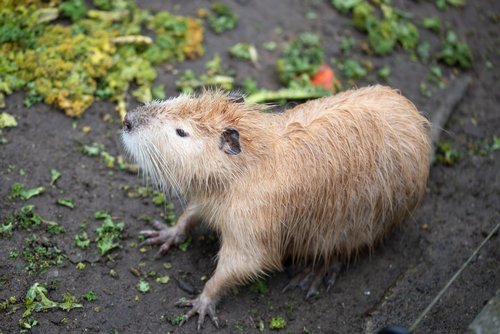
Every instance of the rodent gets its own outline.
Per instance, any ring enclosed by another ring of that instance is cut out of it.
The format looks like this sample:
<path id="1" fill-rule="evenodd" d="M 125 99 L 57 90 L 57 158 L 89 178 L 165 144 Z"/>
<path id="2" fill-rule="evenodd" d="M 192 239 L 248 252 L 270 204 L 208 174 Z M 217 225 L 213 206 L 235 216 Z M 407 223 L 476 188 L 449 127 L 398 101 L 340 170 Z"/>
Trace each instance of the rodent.
<path id="1" fill-rule="evenodd" d="M 430 166 L 431 146 L 430 123 L 408 99 L 392 88 L 377 85 L 342 92 L 332 96 L 309 101 L 279 114 L 266 113 L 263 106 L 245 103 L 243 99 L 220 92 L 205 92 L 198 96 L 182 96 L 162 102 L 153 102 L 128 113 L 125 118 L 122 139 L 127 152 L 159 186 L 172 188 L 188 201 L 187 209 L 173 228 L 158 226 L 156 231 L 143 231 L 149 244 L 162 243 L 160 253 L 165 252 L 172 245 L 183 241 L 191 228 L 203 220 L 221 236 L 221 243 L 216 270 L 198 298 L 179 304 L 193 307 L 186 315 L 186 319 L 198 313 L 198 329 L 202 325 L 205 315 L 209 315 L 216 325 L 215 305 L 229 287 L 244 283 L 270 271 L 283 269 L 283 259 L 290 257 L 296 263 L 308 264 L 313 272 L 324 275 L 332 263 L 349 259 L 365 248 L 370 248 L 412 214 L 424 194 Z"/>

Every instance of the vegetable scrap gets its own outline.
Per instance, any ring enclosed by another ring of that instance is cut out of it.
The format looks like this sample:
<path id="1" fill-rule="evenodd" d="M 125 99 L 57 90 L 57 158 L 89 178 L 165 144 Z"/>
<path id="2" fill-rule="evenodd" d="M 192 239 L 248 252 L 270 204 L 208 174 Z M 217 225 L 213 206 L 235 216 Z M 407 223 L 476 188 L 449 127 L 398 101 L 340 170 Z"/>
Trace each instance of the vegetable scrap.
<path id="1" fill-rule="evenodd" d="M 95 9 L 88 9 L 83 0 L 47 2 L 15 1 L 5 1 L 0 10 L 0 51 L 4 56 L 0 58 L 0 102 L 13 91 L 25 89 L 27 93 L 24 100 L 26 107 L 42 101 L 63 110 L 68 116 L 79 117 L 98 98 L 115 102 L 121 118 L 126 113 L 126 95 L 133 81 L 138 87 L 131 94 L 143 103 L 152 99 L 152 84 L 157 74 L 153 66 L 160 63 L 180 61 L 197 58 L 203 54 L 203 26 L 199 20 L 191 17 L 176 16 L 164 11 L 153 14 L 138 7 L 133 0 L 113 2 L 94 0 Z M 69 17 L 73 24 L 63 25 L 54 20 L 60 17 Z M 146 28 L 154 34 L 154 38 L 139 35 Z"/>
<path id="2" fill-rule="evenodd" d="M 104 221 L 99 227 L 95 229 L 96 237 L 96 241 L 98 249 L 98 253 L 102 256 L 106 255 L 107 253 L 116 248 L 121 248 L 122 246 L 119 241 L 122 237 L 122 233 L 124 229 L 125 225 L 123 222 L 119 223 L 115 223 L 109 213 L 102 211 L 97 211 L 95 214 L 95 218 Z"/>
<path id="3" fill-rule="evenodd" d="M 386 55 L 392 53 L 398 44 L 406 51 L 412 53 L 416 52 L 424 64 L 429 60 L 430 46 L 427 41 L 420 41 L 420 34 L 418 28 L 412 20 L 412 15 L 397 8 L 387 0 L 374 1 L 360 0 L 351 0 L 347 1 L 337 0 L 331 0 L 332 5 L 341 13 L 351 15 L 354 26 L 363 32 L 367 34 L 369 51 L 377 55 Z M 472 64 L 472 53 L 466 42 L 459 41 L 454 31 L 447 31 L 441 49 L 437 54 L 437 59 L 450 66 L 455 66 L 464 69 L 470 68 Z M 422 19 L 422 26 L 436 33 L 441 32 L 442 26 L 439 17 L 431 17 Z M 437 0 L 436 5 L 443 10 L 448 5 L 459 7 L 465 6 L 465 0 Z"/>
<path id="4" fill-rule="evenodd" d="M 238 23 L 239 17 L 232 11 L 230 7 L 220 2 L 216 2 L 211 5 L 212 14 L 208 15 L 207 19 L 210 27 L 215 33 L 220 34 L 224 32 L 235 28 Z"/>
<path id="5" fill-rule="evenodd" d="M 0 129 L 10 127 L 15 127 L 17 126 L 17 122 L 14 116 L 13 116 L 8 113 L 4 112 L 0 114 Z"/>

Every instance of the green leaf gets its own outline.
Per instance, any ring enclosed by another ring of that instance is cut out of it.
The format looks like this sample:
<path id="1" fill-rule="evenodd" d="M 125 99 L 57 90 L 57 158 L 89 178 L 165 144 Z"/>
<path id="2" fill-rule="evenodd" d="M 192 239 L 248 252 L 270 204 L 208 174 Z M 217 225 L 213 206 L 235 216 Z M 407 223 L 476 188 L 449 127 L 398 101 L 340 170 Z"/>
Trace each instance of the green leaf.
<path id="1" fill-rule="evenodd" d="M 331 0 L 332 5 L 338 10 L 343 13 L 347 13 L 353 9 L 354 7 L 362 2 L 362 0 Z"/>
<path id="2" fill-rule="evenodd" d="M 111 215 L 108 212 L 104 211 L 96 211 L 94 215 L 95 218 L 98 219 L 111 219 Z"/>
<path id="3" fill-rule="evenodd" d="M 265 295 L 267 294 L 269 289 L 266 281 L 262 279 L 257 279 L 250 287 L 250 291 L 257 294 L 261 295 Z"/>
<path id="4" fill-rule="evenodd" d="M 179 314 L 179 315 L 175 317 L 171 317 L 169 318 L 169 322 L 174 326 L 179 326 L 186 318 L 184 314 Z"/>
<path id="5" fill-rule="evenodd" d="M 247 43 L 238 43 L 234 45 L 229 49 L 229 54 L 233 57 L 244 60 L 250 61 L 254 64 L 256 64 L 258 60 L 258 54 L 256 49 L 254 45 Z"/>
<path id="6" fill-rule="evenodd" d="M 27 206 L 23 206 L 18 212 L 17 215 L 17 219 L 20 220 L 21 227 L 25 229 L 29 229 L 33 226 L 37 226 L 41 224 L 44 220 L 37 214 L 34 211 L 35 206 L 33 205 L 25 205 Z"/>
<path id="7" fill-rule="evenodd" d="M 361 2 L 355 6 L 353 10 L 353 20 L 354 26 L 362 31 L 369 31 L 370 27 L 377 24 L 378 20 L 374 15 L 374 7 L 370 3 L 366 2 Z"/>
<path id="8" fill-rule="evenodd" d="M 88 248 L 90 244 L 90 240 L 86 232 L 84 231 L 81 232 L 74 236 L 75 244 L 76 246 L 82 249 L 84 249 Z"/>
<path id="9" fill-rule="evenodd" d="M 104 146 L 102 144 L 94 143 L 91 145 L 85 145 L 82 147 L 82 151 L 85 155 L 92 156 L 96 156 L 100 155 L 103 150 L 104 150 Z"/>
<path id="10" fill-rule="evenodd" d="M 159 85 L 152 88 L 151 89 L 152 98 L 156 100 L 164 100 L 166 97 L 165 89 L 164 85 Z"/>
<path id="11" fill-rule="evenodd" d="M 97 299 L 97 296 L 95 292 L 91 290 L 90 290 L 82 296 L 82 298 L 89 302 L 94 301 Z"/>
<path id="12" fill-rule="evenodd" d="M 341 66 L 342 74 L 345 78 L 350 79 L 357 80 L 362 78 L 366 76 L 367 72 L 365 68 L 361 66 L 361 65 L 357 60 L 353 59 L 348 59 L 342 63 Z"/>
<path id="13" fill-rule="evenodd" d="M 57 223 L 52 221 L 45 221 L 45 224 L 47 224 L 47 231 L 51 234 L 55 235 L 64 233 L 65 231 L 64 227 L 63 227 Z"/>
<path id="14" fill-rule="evenodd" d="M 410 22 L 399 22 L 397 30 L 397 39 L 401 46 L 406 50 L 414 49 L 417 45 L 419 40 L 419 34 L 418 30 L 416 26 Z"/>
<path id="15" fill-rule="evenodd" d="M 395 45 L 397 41 L 398 35 L 397 30 L 398 28 L 394 21 L 385 19 L 383 20 L 369 25 L 368 32 L 368 39 L 370 47 L 376 55 L 383 55 L 388 54 L 393 51 Z"/>
<path id="16" fill-rule="evenodd" d="M 380 78 L 384 80 L 387 80 L 391 73 L 391 68 L 387 65 L 379 69 L 377 73 Z"/>
<path id="17" fill-rule="evenodd" d="M 95 218 L 100 219 L 104 219 L 103 223 L 95 230 L 97 236 L 96 240 L 99 254 L 103 256 L 113 249 L 121 247 L 119 240 L 121 238 L 121 234 L 124 229 L 124 223 L 114 223 L 110 215 L 105 212 L 99 211 L 95 213 Z"/>
<path id="18" fill-rule="evenodd" d="M 453 147 L 451 143 L 446 141 L 442 141 L 438 143 L 437 148 L 436 157 L 436 161 L 442 164 L 447 166 L 451 166 L 455 164 L 461 157 L 461 156 L 460 152 L 456 151 Z"/>
<path id="19" fill-rule="evenodd" d="M 186 241 L 178 245 L 178 247 L 181 251 L 186 252 L 189 247 L 190 247 L 192 243 L 192 239 L 191 236 L 189 236 Z"/>
<path id="20" fill-rule="evenodd" d="M 212 14 L 208 16 L 208 22 L 210 27 L 215 33 L 220 34 L 228 30 L 234 29 L 238 23 L 239 17 L 235 14 L 233 12 L 230 7 L 220 2 L 216 2 L 211 5 Z"/>
<path id="21" fill-rule="evenodd" d="M 244 79 L 243 83 L 243 87 L 244 92 L 247 96 L 252 94 L 256 92 L 258 89 L 258 85 L 256 81 L 248 77 Z"/>
<path id="22" fill-rule="evenodd" d="M 10 223 L 2 224 L 0 226 L 0 236 L 3 237 L 10 237 L 14 228 L 14 223 L 12 222 L 8 222 Z"/>
<path id="23" fill-rule="evenodd" d="M 22 316 L 24 318 L 30 316 L 33 311 L 37 312 L 44 311 L 58 307 L 58 303 L 55 302 L 46 297 L 47 289 L 37 282 L 28 288 L 25 299 L 25 307 L 26 309 Z"/>
<path id="24" fill-rule="evenodd" d="M 59 9 L 60 9 L 63 15 L 63 16 L 68 17 L 74 22 L 86 16 L 87 9 L 84 1 L 82 0 L 65 0 L 59 5 Z"/>
<path id="25" fill-rule="evenodd" d="M 417 47 L 417 48 L 416 52 L 420 60 L 423 64 L 427 64 L 429 62 L 430 54 L 430 43 L 427 41 L 422 41 Z"/>
<path id="26" fill-rule="evenodd" d="M 347 37 L 342 37 L 340 43 L 340 48 L 343 54 L 349 54 L 349 53 L 351 50 L 355 43 L 355 39 L 349 36 Z"/>
<path id="27" fill-rule="evenodd" d="M 55 185 L 55 182 L 61 177 L 61 173 L 59 171 L 55 169 L 51 169 L 51 180 L 50 184 L 51 186 Z"/>
<path id="28" fill-rule="evenodd" d="M 303 75 L 307 76 L 308 78 L 315 74 L 320 65 L 323 63 L 324 57 L 324 53 L 321 41 L 319 35 L 311 33 L 301 33 L 299 37 L 291 41 L 286 47 L 282 55 L 277 61 L 276 65 L 280 81 L 288 86 L 293 82 Z"/>
<path id="29" fill-rule="evenodd" d="M 274 51 L 277 47 L 277 43 L 273 41 L 269 41 L 264 43 L 263 42 L 262 46 L 265 50 L 270 51 Z"/>
<path id="30" fill-rule="evenodd" d="M 431 17 L 425 18 L 422 20 L 422 24 L 424 27 L 425 28 L 433 31 L 437 33 L 441 30 L 441 22 L 440 18 L 436 16 L 437 17 Z"/>
<path id="31" fill-rule="evenodd" d="M 0 129 L 8 127 L 15 127 L 17 126 L 17 122 L 15 118 L 11 115 L 5 112 L 2 112 L 0 115 Z"/>
<path id="32" fill-rule="evenodd" d="M 167 275 L 159 277 L 156 278 L 156 282 L 162 284 L 166 284 L 170 281 L 170 277 Z"/>
<path id="33" fill-rule="evenodd" d="M 269 324 L 269 328 L 273 330 L 280 330 L 285 328 L 287 324 L 286 320 L 284 318 L 277 316 L 279 317 L 272 317 Z"/>
<path id="34" fill-rule="evenodd" d="M 458 40 L 458 38 L 454 32 L 450 30 L 447 32 L 446 39 L 443 44 L 442 48 L 438 54 L 438 59 L 443 61 L 446 64 L 450 66 L 457 66 L 466 69 L 470 68 L 472 65 L 472 53 L 470 49 L 466 43 Z"/>
<path id="35" fill-rule="evenodd" d="M 59 308 L 65 311 L 69 311 L 75 308 L 80 308 L 84 305 L 77 303 L 77 298 L 68 292 L 67 291 L 63 297 L 63 302 L 59 304 Z"/>
<path id="36" fill-rule="evenodd" d="M 68 207 L 72 209 L 76 206 L 75 205 L 72 199 L 66 198 L 60 198 L 62 199 L 58 199 L 56 203 L 62 206 L 64 206 Z"/>
<path id="37" fill-rule="evenodd" d="M 500 150 L 500 137 L 494 136 L 493 137 L 493 143 L 491 147 L 492 152 L 493 151 Z"/>
<path id="38" fill-rule="evenodd" d="M 142 279 L 140 279 L 136 286 L 137 290 L 142 293 L 146 293 L 150 291 L 150 287 L 149 283 Z"/>
<path id="39" fill-rule="evenodd" d="M 9 197 L 11 198 L 15 198 L 19 197 L 25 200 L 29 199 L 35 196 L 37 196 L 41 194 L 45 191 L 45 187 L 40 187 L 29 189 L 25 189 L 24 185 L 20 183 L 14 183 L 11 187 L 11 192 Z"/>
<path id="40" fill-rule="evenodd" d="M 155 192 L 153 195 L 151 201 L 152 199 L 153 204 L 158 205 L 156 206 L 161 206 L 165 204 L 166 203 L 166 199 L 164 193 L 160 192 Z"/>

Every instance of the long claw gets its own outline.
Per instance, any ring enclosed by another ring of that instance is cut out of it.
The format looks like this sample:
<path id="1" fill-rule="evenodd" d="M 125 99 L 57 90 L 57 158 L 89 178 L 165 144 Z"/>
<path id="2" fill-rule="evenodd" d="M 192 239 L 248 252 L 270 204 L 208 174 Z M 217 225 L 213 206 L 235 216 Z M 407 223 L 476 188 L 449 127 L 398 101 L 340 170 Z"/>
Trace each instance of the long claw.
<path id="1" fill-rule="evenodd" d="M 311 285 L 314 280 L 316 273 L 313 271 L 311 271 L 303 278 L 299 284 L 299 285 L 302 290 L 303 291 L 307 291 L 308 289 Z"/>
<path id="2" fill-rule="evenodd" d="M 198 312 L 194 309 L 189 310 L 186 314 L 185 317 L 188 319 L 195 315 Z"/>
<path id="3" fill-rule="evenodd" d="M 165 224 L 162 223 L 157 220 L 153 220 L 151 223 L 156 230 L 160 231 L 165 229 L 166 228 Z"/>
<path id="4" fill-rule="evenodd" d="M 327 293 L 332 288 L 336 281 L 337 275 L 335 272 L 334 274 L 328 275 L 330 277 L 325 277 L 325 281 L 326 289 Z"/>
<path id="5" fill-rule="evenodd" d="M 282 290 L 283 293 L 286 293 L 285 292 L 295 288 L 300 285 L 303 280 L 307 277 L 311 270 L 310 268 L 306 268 L 301 272 L 293 277 L 289 282 Z"/>
<path id="6" fill-rule="evenodd" d="M 193 305 L 193 300 L 189 300 L 181 299 L 174 303 L 176 304 L 173 304 L 177 307 L 192 307 Z"/>
<path id="7" fill-rule="evenodd" d="M 209 310 L 209 316 L 212 322 L 217 329 L 219 328 L 219 325 L 217 316 L 215 315 L 215 311 L 211 310 Z"/>
<path id="8" fill-rule="evenodd" d="M 325 276 L 325 270 L 321 270 L 313 274 L 313 279 L 309 286 L 309 288 L 306 295 L 306 300 L 318 294 L 319 292 L 319 288 L 323 279 Z"/>
<path id="9" fill-rule="evenodd" d="M 142 235 L 148 238 L 153 237 L 157 237 L 159 235 L 159 231 L 147 230 L 141 230 L 143 231 L 138 232 Z"/>
<path id="10" fill-rule="evenodd" d="M 189 317 L 187 315 L 187 314 L 183 316 L 183 320 L 179 323 L 179 327 L 183 326 L 189 319 Z"/>
<path id="11" fill-rule="evenodd" d="M 199 333 L 203 327 L 205 315 L 206 315 L 204 311 L 201 311 L 199 314 L 198 320 L 197 323 L 197 329 Z"/>
<path id="12" fill-rule="evenodd" d="M 162 256 L 163 255 L 170 249 L 171 245 L 172 244 L 168 242 L 164 242 L 160 247 L 155 256 L 158 257 Z"/>
<path id="13" fill-rule="evenodd" d="M 326 275 L 325 274 L 325 279 L 326 291 L 328 292 L 332 287 L 336 281 L 336 279 L 338 275 L 342 268 L 342 264 L 339 262 L 334 262 L 330 267 Z"/>
<path id="14" fill-rule="evenodd" d="M 158 236 L 154 237 L 151 237 L 145 240 L 140 243 L 140 247 L 147 245 L 157 244 L 162 242 L 162 238 Z"/>
<path id="15" fill-rule="evenodd" d="M 288 284 L 284 287 L 283 292 L 285 292 L 296 287 L 300 287 L 304 291 L 306 291 L 306 300 L 318 294 L 321 283 L 324 282 L 328 292 L 335 282 L 336 278 L 342 267 L 341 262 L 334 261 L 328 266 L 324 266 L 313 269 L 307 267 L 301 272 L 292 278 Z"/>
<path id="16" fill-rule="evenodd" d="M 317 288 L 313 287 L 312 287 L 310 288 L 309 288 L 306 294 L 306 295 L 305 299 L 307 300 L 312 297 L 318 294 L 319 292 Z"/>

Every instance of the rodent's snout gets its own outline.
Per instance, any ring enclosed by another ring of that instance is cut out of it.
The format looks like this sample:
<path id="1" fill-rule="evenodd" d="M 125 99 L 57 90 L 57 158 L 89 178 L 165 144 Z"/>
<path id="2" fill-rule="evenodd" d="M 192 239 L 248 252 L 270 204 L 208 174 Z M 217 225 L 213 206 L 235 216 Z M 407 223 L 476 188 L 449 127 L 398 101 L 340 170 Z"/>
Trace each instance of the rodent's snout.
<path id="1" fill-rule="evenodd" d="M 139 125 L 141 121 L 141 118 L 137 113 L 133 111 L 129 111 L 125 116 L 125 117 L 122 124 L 122 130 L 125 132 L 131 132 L 136 129 Z"/>
<path id="2" fill-rule="evenodd" d="M 147 114 L 141 110 L 135 109 L 137 110 L 132 110 L 127 112 L 123 121 L 122 126 L 122 131 L 126 133 L 130 133 L 136 131 L 145 124 L 147 123 L 149 118 Z"/>
<path id="3" fill-rule="evenodd" d="M 132 123 L 129 118 L 129 114 L 127 114 L 124 119 L 122 126 L 123 131 L 130 132 L 132 129 Z"/>

